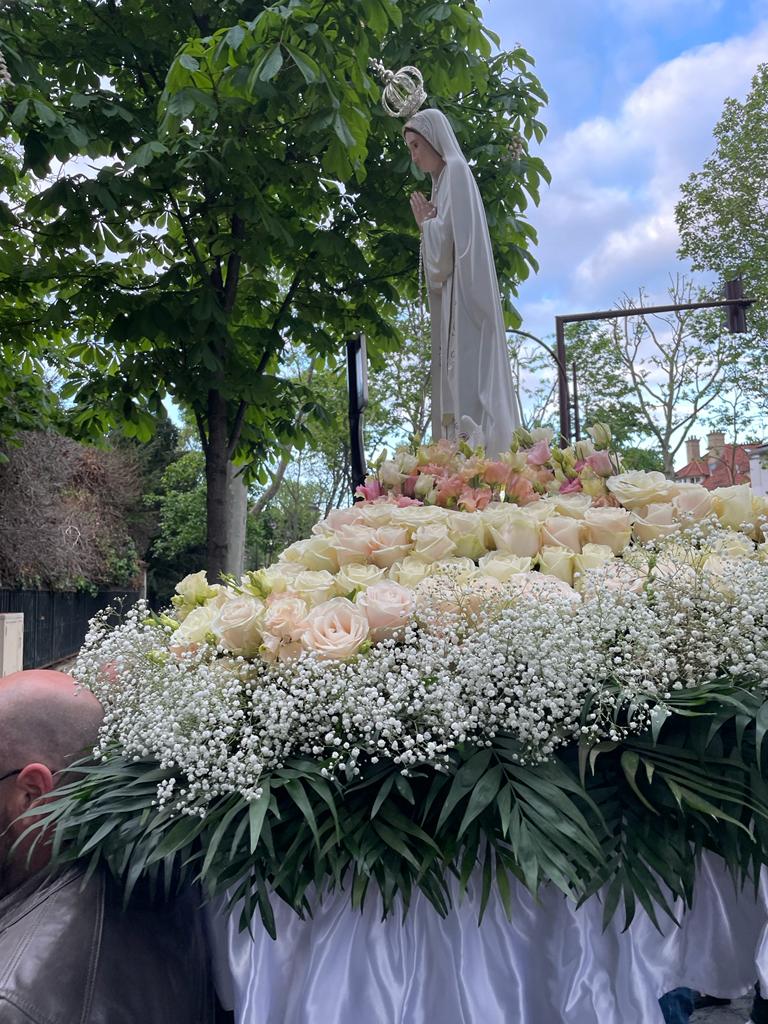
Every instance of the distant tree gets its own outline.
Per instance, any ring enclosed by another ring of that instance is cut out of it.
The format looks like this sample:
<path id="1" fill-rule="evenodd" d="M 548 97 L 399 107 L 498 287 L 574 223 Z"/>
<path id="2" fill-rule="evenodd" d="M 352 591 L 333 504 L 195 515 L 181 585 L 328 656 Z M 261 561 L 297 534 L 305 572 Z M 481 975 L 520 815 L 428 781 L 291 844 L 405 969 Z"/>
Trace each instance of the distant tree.
<path id="1" fill-rule="evenodd" d="M 758 301 L 747 315 L 754 328 L 752 343 L 756 374 L 755 383 L 763 385 L 763 394 L 768 390 L 768 238 L 768 62 L 758 67 L 745 100 L 727 99 L 720 120 L 714 129 L 715 149 L 700 171 L 693 173 L 681 187 L 682 198 L 676 208 L 676 218 L 681 239 L 680 256 L 690 260 L 695 270 L 714 272 L 723 280 L 741 275 L 748 295 Z"/>

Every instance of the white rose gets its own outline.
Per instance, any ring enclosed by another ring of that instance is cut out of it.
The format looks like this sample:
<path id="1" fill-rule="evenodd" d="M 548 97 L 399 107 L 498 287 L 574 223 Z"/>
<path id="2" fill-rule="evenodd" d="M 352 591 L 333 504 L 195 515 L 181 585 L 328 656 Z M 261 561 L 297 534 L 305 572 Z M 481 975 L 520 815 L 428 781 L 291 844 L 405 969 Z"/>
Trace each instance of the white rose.
<path id="1" fill-rule="evenodd" d="M 541 574 L 554 576 L 569 585 L 573 585 L 574 551 L 565 547 L 553 546 L 544 546 L 539 554 L 538 559 Z"/>
<path id="2" fill-rule="evenodd" d="M 312 531 L 313 535 L 320 535 L 325 536 L 333 533 L 338 530 L 343 526 L 352 525 L 361 521 L 361 505 L 357 504 L 348 508 L 340 509 L 335 509 L 330 512 L 326 519 L 319 522 L 313 526 Z"/>
<path id="3" fill-rule="evenodd" d="M 257 654 L 262 640 L 265 611 L 265 605 L 254 597 L 244 594 L 229 600 L 217 609 L 212 625 L 212 629 L 222 646 L 233 653 L 248 657 Z"/>
<path id="4" fill-rule="evenodd" d="M 385 581 L 374 584 L 357 596 L 356 603 L 366 615 L 371 637 L 375 642 L 396 637 L 403 629 L 412 616 L 415 608 L 415 596 L 413 590 L 391 581 Z"/>
<path id="5" fill-rule="evenodd" d="M 397 506 L 387 501 L 376 501 L 362 505 L 360 513 L 360 521 L 367 526 L 374 528 L 390 525 L 393 521 L 393 514 Z"/>
<path id="6" fill-rule="evenodd" d="M 594 596 L 602 590 L 615 591 L 625 591 L 633 593 L 640 593 L 644 589 L 647 579 L 647 574 L 639 568 L 620 559 L 616 558 L 604 563 L 590 574 L 590 586 L 587 590 L 587 596 Z"/>
<path id="7" fill-rule="evenodd" d="M 448 520 L 448 532 L 455 545 L 455 554 L 469 558 L 476 559 L 487 552 L 487 547 L 485 541 L 485 526 L 483 521 L 477 513 L 471 513 L 452 511 Z"/>
<path id="8" fill-rule="evenodd" d="M 479 567 L 486 576 L 491 576 L 503 582 L 508 581 L 511 576 L 529 572 L 532 568 L 532 557 L 522 557 L 494 551 L 480 558 Z"/>
<path id="9" fill-rule="evenodd" d="M 709 543 L 713 552 L 723 557 L 734 559 L 754 556 L 755 544 L 742 533 L 733 532 L 718 535 Z"/>
<path id="10" fill-rule="evenodd" d="M 583 519 L 592 505 L 592 499 L 589 495 L 582 493 L 560 495 L 548 500 L 553 506 L 553 511 L 557 514 L 570 517 L 576 519 Z"/>
<path id="11" fill-rule="evenodd" d="M 641 509 L 633 513 L 633 531 L 636 538 L 642 543 L 647 543 L 669 535 L 678 530 L 678 524 L 675 518 L 675 508 L 669 503 L 662 504 L 650 504 L 647 508 Z"/>
<path id="12" fill-rule="evenodd" d="M 433 564 L 433 575 L 447 576 L 457 583 L 464 583 L 478 575 L 478 571 L 474 562 L 470 558 L 456 557 L 443 559 Z"/>
<path id="13" fill-rule="evenodd" d="M 364 590 L 371 585 L 383 581 L 387 575 L 386 569 L 370 564 L 351 563 L 342 567 L 336 576 L 337 589 L 348 595 L 353 591 Z"/>
<path id="14" fill-rule="evenodd" d="M 722 525 L 737 531 L 744 524 L 751 524 L 753 519 L 752 510 L 752 493 L 749 484 L 743 484 L 726 487 L 716 488 L 712 493 L 712 497 L 714 509 Z"/>
<path id="15" fill-rule="evenodd" d="M 589 542 L 610 546 L 614 554 L 620 554 L 629 544 L 631 537 L 631 513 L 624 509 L 607 507 L 603 508 L 595 508 L 587 510 L 584 517 L 585 527 L 585 532 Z"/>
<path id="16" fill-rule="evenodd" d="M 335 597 L 338 593 L 335 577 L 326 571 L 313 571 L 305 570 L 297 575 L 292 582 L 291 589 L 306 601 L 311 608 Z"/>
<path id="17" fill-rule="evenodd" d="M 201 605 L 189 611 L 184 620 L 171 637 L 170 647 L 173 652 L 177 654 L 187 651 L 192 651 L 202 644 L 207 643 L 215 633 L 213 626 L 218 610 L 210 605 Z"/>
<path id="18" fill-rule="evenodd" d="M 614 559 L 614 554 L 610 546 L 588 543 L 583 546 L 581 553 L 575 555 L 573 564 L 574 572 L 574 586 L 580 590 L 584 589 L 587 581 L 587 573 L 600 567 Z"/>
<path id="19" fill-rule="evenodd" d="M 627 508 L 633 509 L 672 500 L 678 489 L 677 485 L 665 477 L 663 473 L 656 471 L 630 471 L 625 473 L 609 477 L 606 482 L 609 491 L 614 494 L 618 501 Z"/>
<path id="20" fill-rule="evenodd" d="M 376 528 L 370 541 L 371 560 L 381 568 L 387 568 L 410 553 L 411 547 L 408 532 L 405 528 L 394 526 Z"/>
<path id="21" fill-rule="evenodd" d="M 541 528 L 541 539 L 542 547 L 555 546 L 561 546 L 577 553 L 581 551 L 581 521 L 567 516 L 553 516 L 543 522 Z"/>
<path id="22" fill-rule="evenodd" d="M 437 524 L 421 526 L 413 532 L 413 540 L 414 544 L 412 557 L 428 563 L 435 562 L 456 554 L 456 545 L 449 535 L 447 526 L 443 524 Z"/>
<path id="23" fill-rule="evenodd" d="M 424 526 L 445 523 L 449 514 L 448 510 L 438 506 L 430 505 L 410 505 L 403 507 L 393 507 L 391 520 L 392 524 L 414 530 Z"/>
<path id="24" fill-rule="evenodd" d="M 339 567 L 338 557 L 333 542 L 333 536 L 317 536 L 294 543 L 284 554 L 292 554 L 288 561 L 295 561 L 299 563 L 305 568 L 312 571 L 319 571 L 323 570 L 335 573 Z"/>
<path id="25" fill-rule="evenodd" d="M 679 517 L 698 521 L 709 515 L 713 507 L 712 494 L 708 490 L 699 484 L 678 484 L 678 493 L 672 500 L 672 504 Z"/>
<path id="26" fill-rule="evenodd" d="M 553 575 L 546 575 L 536 572 L 512 576 L 506 583 L 506 587 L 511 596 L 522 597 L 531 600 L 563 603 L 570 604 L 580 603 L 581 599 L 579 595 L 568 583 Z M 574 556 L 565 549 L 558 548 L 554 550 L 570 558 Z"/>
<path id="27" fill-rule="evenodd" d="M 403 476 L 396 462 L 392 460 L 385 460 L 382 464 L 378 472 L 380 481 L 383 487 L 390 489 L 399 487 L 402 481 Z"/>
<path id="28" fill-rule="evenodd" d="M 524 513 L 519 513 L 513 517 L 508 517 L 506 522 L 498 526 L 490 525 L 488 529 L 492 547 L 501 552 L 517 555 L 523 557 L 533 557 L 538 553 L 540 545 L 540 528 L 537 522 Z"/>
<path id="29" fill-rule="evenodd" d="M 336 597 L 322 605 L 313 609 L 306 618 L 306 628 L 302 637 L 303 645 L 319 658 L 325 660 L 342 660 L 353 656 L 367 640 L 369 635 L 368 620 L 363 611 L 346 598 Z"/>
<path id="30" fill-rule="evenodd" d="M 433 565 L 414 556 L 410 555 L 394 564 L 389 571 L 389 578 L 403 586 L 413 589 L 424 579 L 432 573 Z"/>
<path id="31" fill-rule="evenodd" d="M 768 539 L 768 496 L 764 495 L 758 496 L 753 494 L 752 499 L 752 514 L 755 528 L 753 535 L 756 540 L 761 542 L 763 538 Z"/>

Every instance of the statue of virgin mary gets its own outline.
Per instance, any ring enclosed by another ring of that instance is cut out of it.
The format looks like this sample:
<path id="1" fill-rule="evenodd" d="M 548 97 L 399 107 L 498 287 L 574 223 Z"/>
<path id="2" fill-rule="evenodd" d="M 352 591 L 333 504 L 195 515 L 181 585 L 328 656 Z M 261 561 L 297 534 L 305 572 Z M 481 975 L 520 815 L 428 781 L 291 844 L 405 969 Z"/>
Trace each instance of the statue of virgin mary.
<path id="1" fill-rule="evenodd" d="M 423 109 L 411 116 L 402 129 L 415 161 L 432 175 L 431 202 L 418 195 L 411 200 L 415 216 L 421 227 L 424 265 L 428 285 L 432 343 L 432 413 L 433 439 L 466 437 L 471 445 L 482 444 L 491 458 L 508 450 L 514 429 L 520 425 L 519 408 L 510 366 L 497 277 L 483 203 L 474 177 L 447 117 L 437 109 Z"/>

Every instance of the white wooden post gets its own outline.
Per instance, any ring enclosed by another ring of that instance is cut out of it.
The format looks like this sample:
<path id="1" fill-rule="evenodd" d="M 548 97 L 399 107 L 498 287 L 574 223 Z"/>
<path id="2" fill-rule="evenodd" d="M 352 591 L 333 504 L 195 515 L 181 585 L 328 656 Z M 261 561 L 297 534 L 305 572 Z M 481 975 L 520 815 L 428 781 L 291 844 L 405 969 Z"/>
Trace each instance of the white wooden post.
<path id="1" fill-rule="evenodd" d="M 23 666 L 23 638 L 24 614 L 18 613 L 0 613 L 0 678 L 22 670 Z"/>

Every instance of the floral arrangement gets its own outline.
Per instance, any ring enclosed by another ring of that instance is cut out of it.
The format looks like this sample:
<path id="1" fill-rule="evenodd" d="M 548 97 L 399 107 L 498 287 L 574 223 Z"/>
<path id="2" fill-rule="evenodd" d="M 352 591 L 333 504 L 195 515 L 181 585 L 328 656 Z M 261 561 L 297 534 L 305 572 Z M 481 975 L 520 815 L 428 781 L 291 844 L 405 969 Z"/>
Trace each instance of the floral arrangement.
<path id="1" fill-rule="evenodd" d="M 49 808 L 71 852 L 102 856 L 122 875 L 194 870 L 212 893 L 226 889 L 243 903 L 244 923 L 258 908 L 270 928 L 270 893 L 277 893 L 302 913 L 309 884 L 350 885 L 353 903 L 360 903 L 373 879 L 387 907 L 418 884 L 441 912 L 447 912 L 446 870 L 459 870 L 464 886 L 485 850 L 484 883 L 503 889 L 509 871 L 534 891 L 546 880 L 583 899 L 597 882 L 617 887 L 629 914 L 634 903 L 666 905 L 647 871 L 659 872 L 674 895 L 690 896 L 690 858 L 664 861 L 675 844 L 682 851 L 697 828 L 707 832 L 699 844 L 738 853 L 739 868 L 755 863 L 768 796 L 759 791 L 764 709 L 762 688 L 768 679 L 768 503 L 743 485 L 712 491 L 668 481 L 661 473 L 621 473 L 613 455 L 591 445 L 560 451 L 544 437 L 518 434 L 508 460 L 487 461 L 480 452 L 443 444 L 382 460 L 354 507 L 334 512 L 266 569 L 211 584 L 201 571 L 178 583 L 172 609 L 159 616 L 137 606 L 115 627 L 106 614 L 96 617 L 74 672 L 106 705 L 99 760 Z M 648 824 L 648 810 L 664 815 L 665 825 Z M 614 804 L 599 806 L 612 785 Z M 633 799 L 635 819 L 621 817 Z M 698 743 L 695 766 L 686 745 Z"/>

